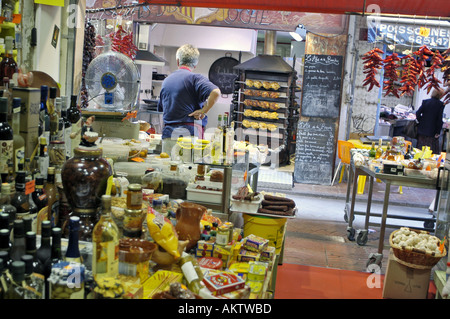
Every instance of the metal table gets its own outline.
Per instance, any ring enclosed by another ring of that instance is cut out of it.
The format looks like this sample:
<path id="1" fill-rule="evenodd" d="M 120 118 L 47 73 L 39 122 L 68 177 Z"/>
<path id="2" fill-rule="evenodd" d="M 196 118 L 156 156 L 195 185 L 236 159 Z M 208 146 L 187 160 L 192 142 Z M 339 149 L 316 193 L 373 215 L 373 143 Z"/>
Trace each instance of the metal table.
<path id="1" fill-rule="evenodd" d="M 400 227 L 395 225 L 387 225 L 387 218 L 391 218 L 409 220 L 424 221 L 424 228 L 417 228 L 429 231 L 434 231 L 435 217 L 425 218 L 395 215 L 389 215 L 388 211 L 390 191 L 391 186 L 402 186 L 418 188 L 433 189 L 437 189 L 437 199 L 439 195 L 439 188 L 437 185 L 437 180 L 423 177 L 397 175 L 380 173 L 376 173 L 365 166 L 356 167 L 353 162 L 350 166 L 346 198 L 344 220 L 348 222 L 347 233 L 347 239 L 354 241 L 356 232 L 353 226 L 354 215 L 365 215 L 365 222 L 364 229 L 358 230 L 358 234 L 356 240 L 359 245 L 365 245 L 367 241 L 368 231 L 369 226 L 380 226 L 380 236 L 378 248 L 378 252 L 374 254 L 370 254 L 367 266 L 371 264 L 377 264 L 381 266 L 381 262 L 383 254 L 385 230 L 386 226 L 393 227 Z M 365 212 L 361 212 L 355 211 L 355 205 L 358 177 L 360 175 L 368 177 L 369 182 L 369 186 L 367 204 Z M 383 204 L 382 213 L 372 213 L 371 209 L 374 179 L 379 179 L 386 185 Z M 378 224 L 370 222 L 370 216 L 381 217 L 381 223 Z"/>

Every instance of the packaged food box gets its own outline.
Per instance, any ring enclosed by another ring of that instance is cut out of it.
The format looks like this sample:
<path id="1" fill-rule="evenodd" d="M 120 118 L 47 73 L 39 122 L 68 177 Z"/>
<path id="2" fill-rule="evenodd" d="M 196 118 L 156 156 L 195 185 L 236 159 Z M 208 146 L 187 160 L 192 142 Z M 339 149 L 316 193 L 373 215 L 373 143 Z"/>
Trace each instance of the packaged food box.
<path id="1" fill-rule="evenodd" d="M 267 263 L 263 262 L 249 262 L 248 279 L 248 280 L 255 281 L 260 281 L 260 282 L 264 281 L 267 271 L 268 268 Z"/>
<path id="2" fill-rule="evenodd" d="M 244 248 L 251 251 L 259 252 L 263 250 L 268 246 L 270 240 L 251 234 L 244 238 L 243 245 Z"/>
<path id="3" fill-rule="evenodd" d="M 195 256 L 199 258 L 202 257 L 213 257 L 214 253 L 213 255 L 214 251 L 212 250 L 208 250 L 198 249 L 198 247 L 195 251 Z"/>
<path id="4" fill-rule="evenodd" d="M 239 261 L 246 262 L 255 261 L 259 261 L 260 257 L 260 253 L 255 252 L 243 249 L 241 249 L 238 256 L 237 260 Z"/>
<path id="5" fill-rule="evenodd" d="M 260 254 L 260 260 L 263 261 L 271 261 L 274 257 L 276 250 L 276 248 L 272 246 L 267 246 Z"/>
<path id="6" fill-rule="evenodd" d="M 245 280 L 246 280 L 248 273 L 250 265 L 248 262 L 234 262 L 229 266 L 229 270 L 235 273 L 239 276 Z"/>
<path id="7" fill-rule="evenodd" d="M 221 295 L 233 291 L 244 288 L 245 284 L 245 281 L 234 273 L 224 272 L 221 273 L 205 277 L 203 281 L 208 289 L 210 290 L 213 295 Z"/>
<path id="8" fill-rule="evenodd" d="M 221 269 L 223 265 L 223 261 L 219 258 L 213 257 L 203 257 L 198 260 L 198 262 L 200 267 L 211 269 Z"/>
<path id="9" fill-rule="evenodd" d="M 211 250 L 211 252 L 214 248 L 214 241 L 199 240 L 197 243 L 197 249 L 206 250 Z"/>

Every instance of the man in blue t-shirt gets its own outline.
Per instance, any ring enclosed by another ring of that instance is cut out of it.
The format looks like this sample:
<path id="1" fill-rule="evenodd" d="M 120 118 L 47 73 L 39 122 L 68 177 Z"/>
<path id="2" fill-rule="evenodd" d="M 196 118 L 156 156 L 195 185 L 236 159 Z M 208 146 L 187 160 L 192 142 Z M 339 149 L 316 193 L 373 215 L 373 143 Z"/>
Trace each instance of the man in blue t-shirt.
<path id="1" fill-rule="evenodd" d="M 163 112 L 163 116 L 164 126 L 162 134 L 163 142 L 163 151 L 167 151 L 164 146 L 170 140 L 176 141 L 181 136 L 196 136 L 203 139 L 203 130 L 207 123 L 207 118 L 206 114 L 214 105 L 217 101 L 221 93 L 219 88 L 211 82 L 204 75 L 193 73 L 193 69 L 197 66 L 199 58 L 199 53 L 198 49 L 189 44 L 185 44 L 178 49 L 176 53 L 176 58 L 178 69 L 169 75 L 163 82 L 158 103 L 158 111 Z"/>

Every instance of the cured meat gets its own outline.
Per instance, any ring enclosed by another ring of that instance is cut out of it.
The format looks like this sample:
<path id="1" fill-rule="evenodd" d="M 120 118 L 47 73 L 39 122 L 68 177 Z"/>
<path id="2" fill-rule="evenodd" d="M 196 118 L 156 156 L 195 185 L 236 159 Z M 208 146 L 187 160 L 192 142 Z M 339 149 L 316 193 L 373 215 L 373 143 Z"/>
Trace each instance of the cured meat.
<path id="1" fill-rule="evenodd" d="M 366 74 L 366 78 L 364 80 L 362 85 L 368 87 L 368 91 L 372 90 L 374 86 L 380 87 L 379 81 L 376 78 L 378 71 L 382 68 L 383 64 L 383 60 L 381 56 L 385 52 L 378 48 L 374 48 L 363 55 L 362 59 L 364 63 L 363 73 Z"/>

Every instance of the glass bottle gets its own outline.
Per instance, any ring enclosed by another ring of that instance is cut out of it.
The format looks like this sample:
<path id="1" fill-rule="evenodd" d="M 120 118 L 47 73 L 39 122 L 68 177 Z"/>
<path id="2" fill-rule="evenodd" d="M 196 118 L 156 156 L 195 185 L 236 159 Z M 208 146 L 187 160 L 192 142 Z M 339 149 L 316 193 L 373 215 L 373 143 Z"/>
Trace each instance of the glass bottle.
<path id="1" fill-rule="evenodd" d="M 0 251 L 6 251 L 9 255 L 11 248 L 10 235 L 10 231 L 7 229 L 0 229 Z"/>
<path id="2" fill-rule="evenodd" d="M 25 171 L 20 171 L 16 173 L 15 189 L 16 190 L 11 199 L 11 203 L 16 209 L 16 218 L 22 219 L 25 216 L 30 214 L 30 204 L 29 200 L 28 195 L 25 194 Z"/>
<path id="3" fill-rule="evenodd" d="M 64 123 L 65 125 L 64 119 L 62 116 L 62 99 L 63 98 L 59 97 L 57 98 L 56 99 L 56 111 L 58 118 L 58 128 L 57 139 L 63 141 L 65 141 L 65 135 L 64 137 L 65 130 Z"/>
<path id="4" fill-rule="evenodd" d="M 214 164 L 218 164 L 220 161 L 222 156 L 223 142 L 223 133 L 222 120 L 222 116 L 220 113 L 218 116 L 218 124 L 215 130 L 214 135 L 214 141 L 212 147 L 212 160 Z"/>
<path id="5" fill-rule="evenodd" d="M 40 138 L 41 136 L 45 137 L 47 142 L 51 141 L 50 140 L 49 127 L 49 120 L 47 108 L 48 88 L 48 86 L 44 85 L 43 84 L 40 88 L 40 101 L 39 122 L 39 130 L 38 134 Z M 48 126 L 47 124 L 48 121 Z"/>
<path id="6" fill-rule="evenodd" d="M 45 137 L 41 136 L 39 139 L 39 156 L 37 160 L 38 164 L 38 168 L 40 172 L 41 175 L 45 177 L 47 176 L 47 172 L 49 165 L 49 157 L 47 153 L 47 142 Z"/>
<path id="7" fill-rule="evenodd" d="M 223 134 L 222 145 L 222 153 L 225 158 L 226 153 L 226 149 L 227 145 L 226 144 L 227 140 L 226 138 L 228 130 L 228 115 L 226 112 L 223 116 L 222 130 Z"/>
<path id="8" fill-rule="evenodd" d="M 62 99 L 61 112 L 61 116 L 63 120 L 64 124 L 64 138 L 66 154 L 66 158 L 68 158 L 72 157 L 72 140 L 70 136 L 72 132 L 72 124 L 67 117 L 67 110 L 68 108 L 67 97 L 63 97 Z"/>
<path id="9" fill-rule="evenodd" d="M 185 252 L 183 252 L 179 262 L 179 265 L 183 273 L 185 280 L 186 278 L 188 288 L 193 292 L 203 297 L 208 298 L 211 294 L 209 291 L 209 289 L 202 285 L 203 274 L 197 261 L 195 257 Z"/>
<path id="10" fill-rule="evenodd" d="M 17 219 L 14 221 L 13 234 L 13 239 L 11 248 L 10 253 L 10 257 L 11 261 L 20 261 L 21 256 L 25 254 L 26 251 L 25 238 L 23 220 Z"/>
<path id="11" fill-rule="evenodd" d="M 13 162 L 13 137 L 14 139 L 13 131 L 11 127 L 8 122 L 8 99 L 4 97 L 0 97 L 0 146 L 1 144 L 0 153 L 0 173 L 2 180 L 6 182 L 6 180 L 8 173 L 8 163 L 9 161 Z"/>
<path id="12" fill-rule="evenodd" d="M 13 158 L 15 171 L 19 171 L 18 165 L 20 163 L 24 164 L 25 156 L 25 143 L 24 139 L 20 133 L 20 119 L 21 103 L 21 99 L 16 97 L 17 98 L 13 98 L 12 107 L 12 127 L 14 135 L 13 136 Z"/>
<path id="13" fill-rule="evenodd" d="M 47 176 L 47 181 L 44 187 L 44 191 L 47 197 L 47 201 L 48 211 L 47 220 L 51 220 L 53 226 L 58 225 L 58 216 L 59 194 L 56 187 L 55 182 L 55 168 L 49 166 Z"/>
<path id="14" fill-rule="evenodd" d="M 70 262 L 77 262 L 81 264 L 82 260 L 79 248 L 79 238 L 80 222 L 80 218 L 77 216 L 72 216 L 69 220 L 69 232 L 68 245 L 66 253 L 64 260 Z"/>
<path id="15" fill-rule="evenodd" d="M 404 156 L 405 161 L 406 160 L 413 159 L 413 157 L 411 153 L 411 145 L 408 144 L 407 146 L 407 150 Z"/>
<path id="16" fill-rule="evenodd" d="M 372 159 L 376 158 L 376 155 L 375 142 L 372 142 L 372 146 L 370 150 L 369 151 L 369 158 Z"/>
<path id="17" fill-rule="evenodd" d="M 51 263 L 52 265 L 62 261 L 61 239 L 62 237 L 62 229 L 58 227 L 53 227 L 52 230 L 51 252 Z"/>
<path id="18" fill-rule="evenodd" d="M 10 228 L 8 229 L 12 229 L 14 221 L 16 218 L 17 211 L 16 207 L 11 204 L 11 185 L 8 183 L 2 183 L 1 192 L 2 200 L 1 198 L 2 203 L 0 205 L 0 212 L 4 213 L 9 215 L 9 222 Z"/>
<path id="19" fill-rule="evenodd" d="M 50 221 L 42 221 L 41 228 L 41 242 L 39 247 L 36 252 L 36 264 L 34 270 L 35 272 L 44 276 L 45 280 L 45 298 L 48 299 L 48 287 L 47 278 L 50 276 L 51 270 L 51 225 Z"/>
<path id="20" fill-rule="evenodd" d="M 77 105 L 77 95 L 71 95 L 70 104 L 69 108 L 67 110 L 67 118 L 72 124 L 73 125 L 78 123 L 81 119 L 81 113 Z"/>
<path id="21" fill-rule="evenodd" d="M 13 53 L 13 42 L 14 38 L 11 36 L 6 36 L 5 39 L 5 56 L 0 63 L 0 78 L 2 79 L 5 77 L 11 79 L 13 78 L 13 74 L 18 72 L 18 67 L 16 61 L 14 60 Z"/>
<path id="22" fill-rule="evenodd" d="M 7 288 L 7 283 L 6 270 L 7 268 L 2 258 L 0 258 L 0 300 L 6 299 L 5 298 L 5 296 Z"/>
<path id="23" fill-rule="evenodd" d="M 25 276 L 25 263 L 21 260 L 11 262 L 11 274 L 12 279 L 9 283 L 6 294 L 5 299 L 25 299 L 25 282 L 24 284 Z"/>
<path id="24" fill-rule="evenodd" d="M 35 232 L 31 231 L 29 231 L 25 233 L 25 254 L 33 256 L 33 262 L 37 262 L 36 255 L 37 250 L 36 237 L 37 237 Z"/>
<path id="25" fill-rule="evenodd" d="M 26 287 L 25 294 L 25 299 L 42 299 L 44 294 L 44 277 L 34 272 L 34 260 L 32 255 L 24 254 L 21 259 L 25 264 L 25 277 L 24 279 Z"/>
<path id="26" fill-rule="evenodd" d="M 24 230 L 25 234 L 29 231 L 33 231 L 33 227 L 32 226 L 33 220 L 30 213 L 30 215 L 24 216 L 22 219 L 24 223 Z"/>
<path id="27" fill-rule="evenodd" d="M 9 214 L 5 213 L 0 211 L 0 230 L 2 229 L 6 229 L 10 230 L 12 227 L 12 225 L 10 225 L 9 218 Z"/>
<path id="28" fill-rule="evenodd" d="M 102 206 L 100 220 L 94 227 L 92 239 L 92 255 L 93 253 L 92 262 L 92 272 L 95 279 L 103 277 L 108 277 L 115 278 L 119 273 L 119 262 L 118 258 L 119 244 L 119 231 L 117 226 L 111 216 L 111 195 L 102 195 Z"/>
<path id="29" fill-rule="evenodd" d="M 50 122 L 50 142 L 56 140 L 57 140 L 58 128 L 59 120 L 56 108 L 57 88 L 55 87 L 50 87 L 49 92 L 49 97 L 47 101 L 47 109 Z"/>
<path id="30" fill-rule="evenodd" d="M 2 181 L 7 183 L 11 185 L 10 189 L 13 190 L 15 189 L 15 177 L 14 164 L 12 160 L 8 162 L 8 174 L 6 178 L 6 181 Z"/>
<path id="31" fill-rule="evenodd" d="M 36 180 L 35 189 L 32 195 L 33 200 L 37 207 L 38 211 L 39 211 L 43 208 L 48 205 L 48 201 L 46 193 L 44 191 L 44 178 L 42 177 L 37 177 Z"/>

